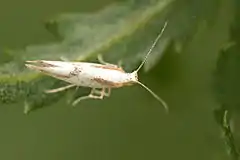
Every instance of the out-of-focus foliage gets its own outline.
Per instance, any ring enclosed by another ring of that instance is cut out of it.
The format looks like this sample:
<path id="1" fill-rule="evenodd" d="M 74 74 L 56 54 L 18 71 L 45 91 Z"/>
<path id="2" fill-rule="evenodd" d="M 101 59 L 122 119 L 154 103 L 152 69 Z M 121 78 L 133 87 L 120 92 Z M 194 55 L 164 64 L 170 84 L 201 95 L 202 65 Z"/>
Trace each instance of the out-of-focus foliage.
<path id="1" fill-rule="evenodd" d="M 218 109 L 216 109 L 214 113 L 215 117 L 216 120 L 218 124 L 221 128 L 224 138 L 225 146 L 226 144 L 227 153 L 235 160 L 237 160 L 239 157 L 239 152 L 237 147 L 236 146 L 234 135 L 232 132 L 231 126 L 230 123 L 231 119 L 231 115 L 228 110 L 223 106 L 222 106 Z"/>
<path id="2" fill-rule="evenodd" d="M 148 61 L 143 69 L 147 71 L 155 66 L 161 58 L 165 50 L 169 47 L 173 47 L 179 54 L 193 37 L 201 23 L 206 22 L 213 22 L 219 6 L 220 0 L 166 0 L 134 1 L 130 0 L 122 3 L 115 3 L 93 13 L 81 14 L 83 13 L 68 13 L 57 16 L 46 22 L 45 27 L 52 33 L 59 38 L 59 42 L 54 42 L 47 44 L 26 46 L 24 50 L 14 50 L 6 52 L 4 60 L 0 67 L 0 100 L 4 103 L 16 102 L 21 99 L 25 99 L 25 112 L 27 113 L 32 110 L 49 105 L 63 96 L 63 93 L 46 95 L 42 90 L 62 86 L 62 82 L 29 70 L 24 67 L 24 60 L 31 60 L 41 59 L 50 60 L 59 60 L 63 58 L 73 61 L 94 61 L 97 54 L 102 54 L 105 60 L 115 64 L 122 59 L 123 67 L 128 71 L 132 71 L 143 58 L 159 32 L 163 26 L 164 22 L 168 20 L 168 26 L 157 46 L 149 57 Z"/>
<path id="3" fill-rule="evenodd" d="M 229 155 L 235 160 L 239 159 L 239 150 L 235 141 L 233 135 L 234 135 L 233 131 L 235 130 L 231 126 L 231 120 L 234 124 L 233 114 L 239 116 L 240 102 L 240 56 L 240 20 L 239 22 L 240 16 L 240 9 L 239 11 L 240 1 L 235 1 L 236 10 L 234 23 L 231 26 L 229 43 L 220 51 L 218 60 L 217 62 L 216 71 L 214 75 L 215 81 L 215 91 L 218 102 L 220 103 L 219 108 L 215 109 L 215 114 L 216 120 L 223 130 L 224 134 L 224 137 Z M 235 129 L 236 133 L 240 131 Z"/>
<path id="4" fill-rule="evenodd" d="M 240 56 L 239 52 L 240 46 L 237 42 L 232 42 L 228 48 L 222 50 L 219 54 L 219 58 L 217 64 L 217 70 L 215 74 L 216 81 L 216 85 L 215 89 L 216 89 L 218 97 L 218 99 L 221 103 L 222 104 L 226 105 L 228 109 L 239 109 L 240 102 L 239 98 L 240 94 L 240 84 L 239 86 L 240 78 L 239 70 L 240 68 Z"/>

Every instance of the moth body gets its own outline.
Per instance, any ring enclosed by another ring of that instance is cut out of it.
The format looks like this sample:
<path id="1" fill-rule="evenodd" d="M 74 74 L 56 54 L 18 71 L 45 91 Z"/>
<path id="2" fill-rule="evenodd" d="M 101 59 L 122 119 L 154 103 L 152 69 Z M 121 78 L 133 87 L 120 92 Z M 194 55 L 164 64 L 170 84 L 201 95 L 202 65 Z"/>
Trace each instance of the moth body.
<path id="1" fill-rule="evenodd" d="M 74 84 L 78 86 L 94 88 L 104 88 L 102 87 L 118 88 L 126 85 L 130 85 L 137 81 L 137 73 L 126 73 L 122 68 L 114 66 L 109 65 L 105 65 L 93 63 L 79 62 L 72 62 L 52 61 L 38 60 L 36 61 L 26 61 L 29 63 L 25 65 L 29 68 L 36 70 L 44 73 L 58 79 Z"/>

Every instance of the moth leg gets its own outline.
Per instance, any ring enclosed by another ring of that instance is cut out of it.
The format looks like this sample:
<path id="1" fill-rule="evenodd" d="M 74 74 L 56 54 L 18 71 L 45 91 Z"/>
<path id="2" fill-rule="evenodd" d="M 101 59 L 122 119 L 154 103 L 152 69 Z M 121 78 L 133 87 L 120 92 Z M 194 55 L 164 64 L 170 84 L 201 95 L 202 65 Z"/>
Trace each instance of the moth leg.
<path id="1" fill-rule="evenodd" d="M 111 94 L 111 88 L 107 88 L 108 90 L 109 91 L 105 92 L 105 96 L 109 97 Z"/>
<path id="2" fill-rule="evenodd" d="M 97 90 L 97 88 L 94 92 L 94 93 L 102 95 L 100 94 L 103 94 L 105 96 L 109 97 L 111 93 L 111 88 L 105 88 L 101 88 L 101 90 Z M 107 89 L 107 91 L 105 90 Z"/>
<path id="3" fill-rule="evenodd" d="M 103 96 L 108 96 L 108 93 L 106 93 L 106 88 L 101 88 L 101 90 L 97 90 L 96 87 L 93 91 L 93 96 L 95 93 L 95 96 L 99 96 L 100 98 L 98 99 L 102 99 L 105 97 Z"/>
<path id="4" fill-rule="evenodd" d="M 75 90 L 76 92 L 79 88 L 79 87 L 78 85 Z"/>
<path id="5" fill-rule="evenodd" d="M 55 93 L 60 92 L 73 87 L 77 85 L 74 84 L 72 84 L 58 88 L 54 89 L 46 90 L 45 93 Z"/>
<path id="6" fill-rule="evenodd" d="M 67 62 L 71 61 L 67 58 L 62 56 L 60 58 L 61 61 Z"/>
<path id="7" fill-rule="evenodd" d="M 118 67 L 122 68 L 122 64 L 123 64 L 122 60 L 119 60 L 118 63 Z"/>
<path id="8" fill-rule="evenodd" d="M 99 93 L 98 89 L 97 91 L 96 88 L 93 88 L 90 93 L 89 95 L 80 97 L 75 100 L 74 101 L 72 104 L 74 106 L 80 102 L 80 101 L 88 99 L 103 99 L 103 98 L 105 95 L 105 90 L 103 87 L 102 89 Z"/>
<path id="9" fill-rule="evenodd" d="M 100 53 L 98 56 L 98 61 L 102 64 L 111 66 L 118 67 L 117 65 L 105 62 L 103 59 L 102 55 Z"/>
<path id="10" fill-rule="evenodd" d="M 122 68 L 122 60 L 119 60 L 117 65 L 105 62 L 103 59 L 102 55 L 100 53 L 98 56 L 98 60 L 101 64 L 113 66 L 117 68 Z"/>

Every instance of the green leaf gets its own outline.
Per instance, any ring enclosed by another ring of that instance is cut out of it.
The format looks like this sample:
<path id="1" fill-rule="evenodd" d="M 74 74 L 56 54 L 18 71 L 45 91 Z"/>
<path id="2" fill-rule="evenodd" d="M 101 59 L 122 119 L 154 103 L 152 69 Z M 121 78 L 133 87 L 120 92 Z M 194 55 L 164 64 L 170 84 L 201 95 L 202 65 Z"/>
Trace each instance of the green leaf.
<path id="1" fill-rule="evenodd" d="M 238 44 L 233 44 L 233 43 L 227 48 L 222 50 L 219 56 L 217 65 L 217 69 L 215 73 L 215 86 L 217 97 L 220 103 L 225 105 L 230 109 L 239 110 L 240 102 L 239 98 L 240 94 L 240 76 L 239 72 L 240 66 L 240 57 L 239 50 L 240 48 Z"/>
<path id="2" fill-rule="evenodd" d="M 206 21 L 213 20 L 218 8 L 218 4 L 220 0 L 214 0 L 210 1 L 206 0 L 186 0 L 178 1 L 174 0 L 134 1 L 130 0 L 122 3 L 117 3 L 107 6 L 101 10 L 93 13 L 68 13 L 57 16 L 46 22 L 45 27 L 53 34 L 60 39 L 59 41 L 40 45 L 30 45 L 22 50 L 8 50 L 4 56 L 6 56 L 4 63 L 0 65 L 0 88 L 5 94 L 0 95 L 1 101 L 5 103 L 6 95 L 12 95 L 12 90 L 3 86 L 7 85 L 11 88 L 15 88 L 14 95 L 11 99 L 17 100 L 23 97 L 26 101 L 27 110 L 37 108 L 51 104 L 52 99 L 47 97 L 54 97 L 55 100 L 61 97 L 61 93 L 59 96 L 51 95 L 46 96 L 43 92 L 44 89 L 54 88 L 54 86 L 60 86 L 60 82 L 52 78 L 48 79 L 44 76 L 33 71 L 27 70 L 24 66 L 24 61 L 29 60 L 43 59 L 48 60 L 58 60 L 65 59 L 73 61 L 94 61 L 98 54 L 102 54 L 105 60 L 111 63 L 116 63 L 121 60 L 126 71 L 131 71 L 136 68 L 140 61 L 142 60 L 166 21 L 168 21 L 168 26 L 153 52 L 150 56 L 144 68 L 147 71 L 154 67 L 159 61 L 168 47 L 174 47 L 177 52 L 181 52 L 188 43 L 193 37 L 199 26 Z M 17 89 L 20 82 L 25 84 Z M 30 97 L 38 97 L 36 98 L 28 98 Z"/>
<path id="3" fill-rule="evenodd" d="M 239 75 L 240 67 L 240 52 L 239 54 L 240 46 L 240 35 L 239 37 L 240 29 L 240 25 L 239 20 L 240 16 L 240 12 L 237 6 L 239 6 L 239 1 L 235 1 L 236 10 L 234 23 L 232 24 L 231 29 L 229 42 L 226 45 L 219 53 L 219 55 L 214 76 L 214 89 L 216 97 L 219 103 L 219 107 L 215 109 L 215 115 L 216 121 L 221 128 L 224 134 L 224 138 L 227 150 L 230 157 L 235 160 L 239 159 L 239 144 L 236 143 L 236 138 L 234 138 L 235 132 L 240 132 L 232 128 L 234 128 L 233 124 L 234 120 L 233 115 L 239 116 L 240 104 L 240 98 L 239 100 L 240 92 L 240 73 Z"/>
<path id="4" fill-rule="evenodd" d="M 233 23 L 232 22 L 230 33 L 230 38 L 227 44 L 220 50 L 216 66 L 216 69 L 214 75 L 215 81 L 214 82 L 215 91 L 217 99 L 221 105 L 225 105 L 226 109 L 233 111 L 236 111 L 240 109 L 240 102 L 239 98 L 240 94 L 240 76 L 239 72 L 240 68 L 240 52 L 239 54 L 240 46 L 240 35 L 239 37 L 240 25 L 239 20 L 240 16 L 240 12 L 237 7 L 236 8 L 236 12 Z M 239 5 L 239 1 L 235 1 L 235 7 Z"/>

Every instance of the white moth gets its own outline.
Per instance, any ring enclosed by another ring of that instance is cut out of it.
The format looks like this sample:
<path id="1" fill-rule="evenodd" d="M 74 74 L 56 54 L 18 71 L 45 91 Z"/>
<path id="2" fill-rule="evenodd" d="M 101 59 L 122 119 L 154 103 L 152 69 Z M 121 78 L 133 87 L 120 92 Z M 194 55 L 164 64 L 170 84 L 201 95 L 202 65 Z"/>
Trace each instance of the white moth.
<path id="1" fill-rule="evenodd" d="M 160 101 L 168 112 L 168 107 L 166 103 L 150 89 L 138 80 L 138 72 L 142 67 L 146 61 L 148 56 L 156 45 L 158 41 L 162 35 L 167 25 L 167 21 L 164 26 L 159 35 L 158 35 L 143 61 L 136 70 L 131 73 L 126 73 L 120 66 L 104 62 L 100 56 L 98 58 L 101 64 L 82 62 L 75 62 L 53 61 L 40 60 L 32 61 L 26 61 L 27 64 L 25 64 L 28 68 L 42 72 L 48 75 L 53 77 L 70 83 L 71 84 L 57 89 L 47 90 L 46 93 L 54 93 L 58 92 L 63 91 L 72 87 L 79 87 L 79 86 L 92 88 L 90 95 L 80 97 L 75 100 L 72 104 L 74 106 L 82 100 L 87 99 L 102 99 L 106 96 L 109 97 L 112 89 L 135 84 L 139 84 L 149 92 L 159 101 Z"/>

